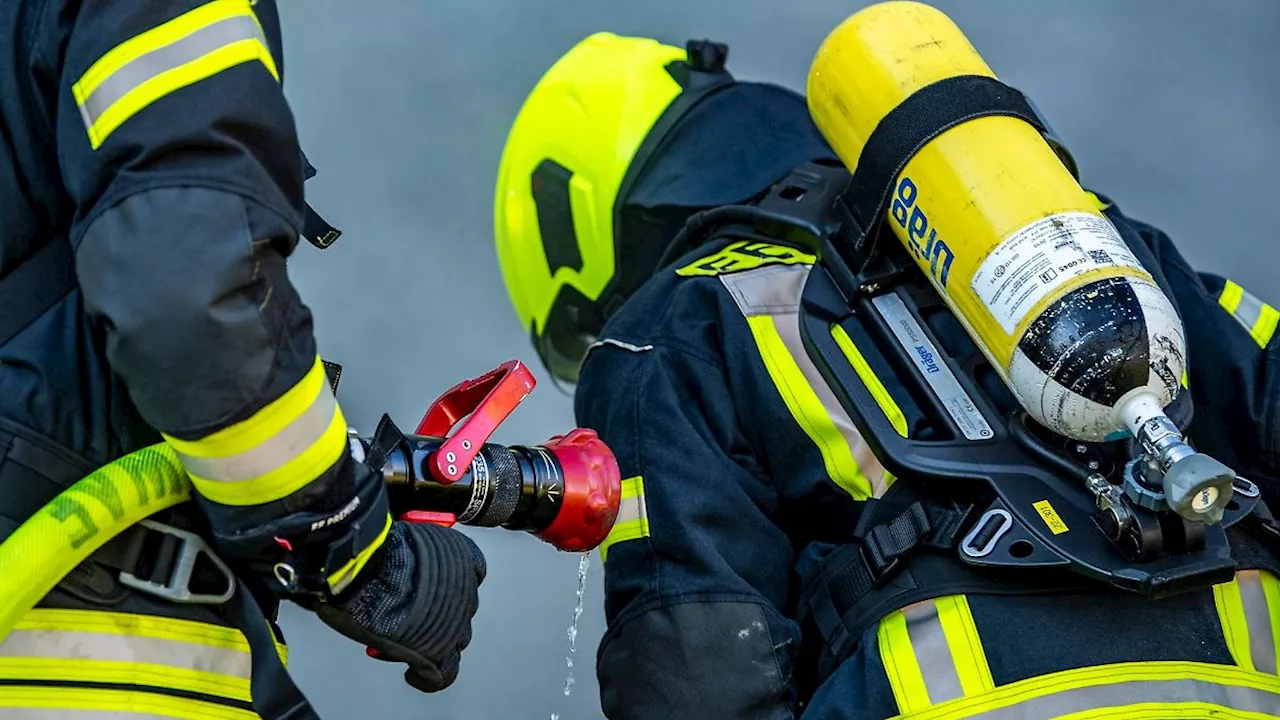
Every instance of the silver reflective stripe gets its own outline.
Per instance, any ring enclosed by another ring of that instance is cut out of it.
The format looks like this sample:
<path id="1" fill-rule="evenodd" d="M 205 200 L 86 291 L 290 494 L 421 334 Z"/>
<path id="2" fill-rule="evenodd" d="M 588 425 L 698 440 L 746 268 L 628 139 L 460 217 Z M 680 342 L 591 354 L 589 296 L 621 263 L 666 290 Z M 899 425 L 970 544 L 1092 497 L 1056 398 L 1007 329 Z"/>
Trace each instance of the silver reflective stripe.
<path id="1" fill-rule="evenodd" d="M 105 111 L 130 92 L 152 78 L 190 62 L 218 49 L 243 40 L 256 39 L 266 47 L 266 41 L 254 20 L 248 16 L 242 15 L 224 19 L 197 30 L 173 42 L 139 56 L 118 69 L 99 84 L 79 107 L 86 127 L 92 127 Z"/>
<path id="2" fill-rule="evenodd" d="M 1250 653 L 1254 667 L 1257 671 L 1273 675 L 1277 674 L 1276 648 L 1272 631 L 1271 616 L 1259 571 L 1240 571 L 1236 578 L 1248 630 Z"/>
<path id="3" fill-rule="evenodd" d="M 1233 314 L 1238 321 L 1243 325 L 1246 331 L 1252 332 L 1253 328 L 1261 316 L 1264 304 L 1260 299 L 1246 291 L 1242 290 L 1240 303 Z"/>
<path id="4" fill-rule="evenodd" d="M 1216 705 L 1237 710 L 1274 715 L 1280 712 L 1280 693 L 1239 686 L 1189 679 L 1175 680 L 1129 681 L 1083 687 L 1032 698 L 1019 703 L 975 714 L 967 714 L 963 716 L 972 720 L 1024 720 L 1028 718 L 1055 718 L 1082 711 L 1115 707 L 1121 708 L 1142 703 L 1165 703 L 1198 702 Z"/>
<path id="5" fill-rule="evenodd" d="M 0 658 L 25 658 L 64 659 L 70 661 L 108 661 L 160 665 L 234 677 L 248 681 L 250 677 L 251 659 L 248 651 L 142 636 L 74 631 L 34 630 L 13 630 L 0 646 Z"/>
<path id="6" fill-rule="evenodd" d="M 291 423 L 269 438 L 249 450 L 238 454 L 220 457 L 197 457 L 178 452 L 178 456 L 189 474 L 204 480 L 231 482 L 244 481 L 259 477 L 289 462 L 313 446 L 331 425 L 337 408 L 336 399 L 327 385 L 321 382 L 316 397 L 308 408 Z"/>
<path id="7" fill-rule="evenodd" d="M 907 632 L 928 693 L 930 703 L 936 704 L 959 698 L 964 695 L 959 675 L 933 600 L 927 600 L 901 609 L 906 621 Z"/>
<path id="8" fill-rule="evenodd" d="M 625 497 L 621 500 L 617 517 L 615 524 L 631 521 L 647 520 L 647 509 L 644 494 L 633 497 Z"/>
<path id="9" fill-rule="evenodd" d="M 859 469 L 871 484 L 874 498 L 882 497 L 888 488 L 885 470 L 813 362 L 803 344 L 800 332 L 799 317 L 800 299 L 811 268 L 803 265 L 772 265 L 745 272 L 721 275 L 720 279 L 733 297 L 740 311 L 747 317 L 766 315 L 772 317 L 780 337 L 798 367 L 846 442 Z"/>

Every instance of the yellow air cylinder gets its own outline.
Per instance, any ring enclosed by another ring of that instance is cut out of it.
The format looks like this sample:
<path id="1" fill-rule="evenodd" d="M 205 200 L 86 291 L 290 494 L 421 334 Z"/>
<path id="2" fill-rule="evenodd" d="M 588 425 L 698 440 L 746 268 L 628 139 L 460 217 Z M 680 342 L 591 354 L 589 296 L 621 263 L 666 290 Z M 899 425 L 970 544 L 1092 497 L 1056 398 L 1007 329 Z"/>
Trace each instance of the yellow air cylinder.
<path id="1" fill-rule="evenodd" d="M 1163 411 L 1177 392 L 1186 357 L 1184 331 L 1171 303 L 1036 128 L 1020 118 L 985 115 L 957 124 L 920 147 L 895 179 L 885 220 L 1032 417 L 1058 434 L 1082 441 L 1102 441 L 1128 430 L 1138 438 L 1149 461 L 1159 467 L 1145 483 L 1159 481 L 1167 505 L 1187 519 L 1217 523 L 1233 494 L 1234 471 L 1189 447 Z M 856 170 L 862 150 L 881 121 L 918 90 L 947 78 L 969 75 L 996 77 L 959 29 L 945 14 L 921 2 L 891 1 L 873 5 L 852 15 L 826 38 L 812 64 L 808 80 L 808 104 L 815 123 L 850 171 Z M 1128 478 L 1124 487 L 1136 503 L 1148 504 L 1152 498 Z"/>
<path id="2" fill-rule="evenodd" d="M 1076 440 L 1099 441 L 1162 416 L 1182 377 L 1185 355 L 1183 329 L 1167 298 L 1035 127 L 1016 117 L 986 116 L 964 122 L 937 136 L 914 155 L 896 179 L 885 220 L 962 322 L 1030 414 L 1044 426 Z M 955 24 L 940 11 L 923 3 L 894 1 L 875 4 L 852 15 L 826 38 L 812 64 L 807 85 L 809 109 L 818 127 L 845 164 L 853 170 L 870 135 L 884 117 L 921 87 L 958 75 L 996 76 Z"/>

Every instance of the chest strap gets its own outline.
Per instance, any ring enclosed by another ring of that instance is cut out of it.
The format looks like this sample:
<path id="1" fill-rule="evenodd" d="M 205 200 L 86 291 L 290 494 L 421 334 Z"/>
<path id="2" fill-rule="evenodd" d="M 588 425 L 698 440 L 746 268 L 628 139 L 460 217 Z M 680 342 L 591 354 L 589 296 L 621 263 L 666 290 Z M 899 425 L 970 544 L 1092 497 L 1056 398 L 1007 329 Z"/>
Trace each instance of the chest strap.
<path id="1" fill-rule="evenodd" d="M 0 278 L 0 340 L 0 347 L 6 344 L 43 315 L 76 287 L 73 253 L 69 242 L 64 238 L 58 238 L 42 247 Z"/>

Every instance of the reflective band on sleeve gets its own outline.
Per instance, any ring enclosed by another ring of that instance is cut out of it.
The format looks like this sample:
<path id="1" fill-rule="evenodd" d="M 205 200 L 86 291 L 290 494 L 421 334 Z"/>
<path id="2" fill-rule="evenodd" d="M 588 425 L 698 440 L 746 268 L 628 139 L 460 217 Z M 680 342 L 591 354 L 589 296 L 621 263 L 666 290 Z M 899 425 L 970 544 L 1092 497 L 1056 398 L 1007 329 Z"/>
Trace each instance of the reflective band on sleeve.
<path id="1" fill-rule="evenodd" d="M 1242 668 L 1277 676 L 1277 648 L 1280 644 L 1280 635 L 1272 617 L 1280 617 L 1280 581 L 1269 573 L 1252 570 L 1238 572 L 1233 581 L 1214 586 L 1214 598 L 1225 641 L 1234 660 Z"/>
<path id="2" fill-rule="evenodd" d="M 905 714 L 959 698 L 979 695 L 993 689 L 994 683 L 967 600 L 964 596 L 950 596 L 911 604 L 882 620 L 878 636 L 882 660 L 900 711 Z"/>
<path id="3" fill-rule="evenodd" d="M 642 477 L 638 476 L 621 481 L 621 498 L 618 515 L 611 531 L 599 548 L 602 561 L 607 561 L 607 553 L 609 548 L 616 543 L 650 537 L 650 531 Z"/>
<path id="4" fill-rule="evenodd" d="M 750 271 L 721 275 L 720 280 L 732 295 L 747 321 L 767 370 L 785 404 L 799 425 L 820 450 L 827 473 L 833 481 L 857 500 L 883 496 L 893 481 L 863 438 L 804 348 L 800 335 L 799 314 L 800 297 L 810 270 L 810 265 L 768 265 Z"/>
<path id="5" fill-rule="evenodd" d="M 0 681 L 43 683 L 101 683 L 126 686 L 145 685 L 190 692 L 242 702 L 250 701 L 251 659 L 247 642 L 237 630 L 192 621 L 100 611 L 35 609 L 19 621 L 0 647 Z M 9 700 L 8 688 L 0 694 L 0 708 Z M 276 648 L 284 656 L 282 644 Z"/>
<path id="6" fill-rule="evenodd" d="M 330 468 L 348 446 L 346 422 L 328 385 L 321 359 L 317 356 L 311 369 L 293 388 L 246 420 L 197 441 L 182 441 L 167 435 L 165 439 L 174 448 L 200 494 L 214 502 L 237 506 L 260 504 L 280 499 L 302 488 Z"/>
<path id="7" fill-rule="evenodd" d="M 1265 348 L 1274 336 L 1280 320 L 1280 312 L 1260 299 L 1246 291 L 1234 281 L 1228 279 L 1218 299 L 1219 305 L 1231 315 L 1251 336 L 1260 347 Z"/>
<path id="8" fill-rule="evenodd" d="M 1216 717 L 1233 718 L 1274 716 L 1280 709 L 1280 679 L 1231 666 L 1188 662 L 1150 661 L 1097 666 L 1048 674 L 1000 686 L 992 691 L 919 709 L 908 716 L 914 720 L 1022 720 L 1026 718 L 1140 718 Z M 1190 707 L 1209 710 L 1199 714 L 1184 714 Z"/>
<path id="9" fill-rule="evenodd" d="M 116 128 L 152 103 L 176 91 L 242 63 L 259 61 L 277 82 L 279 75 L 265 38 L 248 0 L 215 0 L 138 35 L 115 47 L 94 63 L 71 88 L 93 147 L 97 149 Z"/>

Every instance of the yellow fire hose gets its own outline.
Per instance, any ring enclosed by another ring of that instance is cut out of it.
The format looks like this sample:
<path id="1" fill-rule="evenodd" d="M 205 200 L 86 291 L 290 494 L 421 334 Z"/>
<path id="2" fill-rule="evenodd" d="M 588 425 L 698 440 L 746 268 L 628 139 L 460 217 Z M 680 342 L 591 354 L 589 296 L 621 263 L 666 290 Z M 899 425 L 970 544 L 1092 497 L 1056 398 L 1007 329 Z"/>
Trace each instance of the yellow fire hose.
<path id="1" fill-rule="evenodd" d="M 113 537 L 152 514 L 190 498 L 191 485 L 184 469 L 169 445 L 161 443 L 138 450 L 94 471 L 51 500 L 0 545 L 0 574 L 5 586 L 0 595 L 0 644 L 21 619 L 72 570 Z"/>

